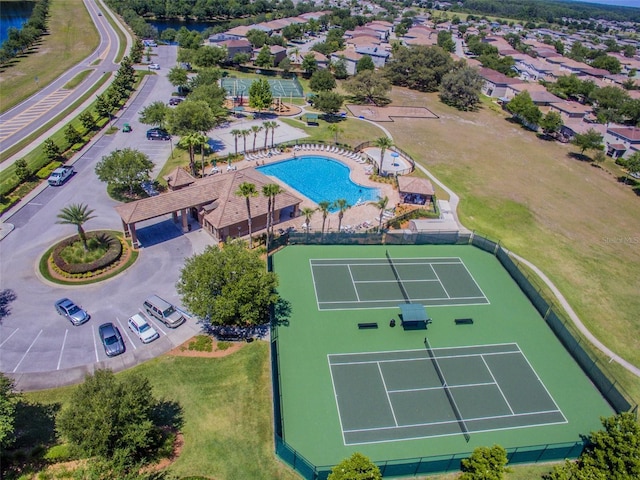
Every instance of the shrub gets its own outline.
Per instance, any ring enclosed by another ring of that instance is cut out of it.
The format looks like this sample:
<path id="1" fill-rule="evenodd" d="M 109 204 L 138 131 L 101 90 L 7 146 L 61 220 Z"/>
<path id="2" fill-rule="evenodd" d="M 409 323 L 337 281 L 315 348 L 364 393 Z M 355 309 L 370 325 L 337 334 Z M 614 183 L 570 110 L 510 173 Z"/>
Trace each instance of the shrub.
<path id="1" fill-rule="evenodd" d="M 46 460 L 56 463 L 70 460 L 72 457 L 68 444 L 63 444 L 61 445 L 56 445 L 48 449 L 44 456 Z"/>
<path id="2" fill-rule="evenodd" d="M 108 245 L 108 249 L 104 256 L 92 262 L 88 263 L 68 264 L 61 256 L 61 252 L 68 246 L 80 240 L 79 236 L 75 235 L 60 242 L 54 249 L 52 253 L 52 260 L 54 265 L 61 271 L 70 274 L 93 274 L 97 271 L 107 267 L 119 260 L 122 254 L 123 247 L 120 240 L 104 232 L 89 232 L 86 239 L 95 238 L 100 242 Z"/>
<path id="3" fill-rule="evenodd" d="M 207 335 L 197 335 L 193 341 L 189 343 L 188 348 L 190 350 L 211 352 L 213 347 L 212 346 L 212 338 Z"/>
<path id="4" fill-rule="evenodd" d="M 57 168 L 62 165 L 62 162 L 58 161 L 52 161 L 47 165 L 43 167 L 37 171 L 36 176 L 40 179 L 47 179 L 53 171 Z"/>

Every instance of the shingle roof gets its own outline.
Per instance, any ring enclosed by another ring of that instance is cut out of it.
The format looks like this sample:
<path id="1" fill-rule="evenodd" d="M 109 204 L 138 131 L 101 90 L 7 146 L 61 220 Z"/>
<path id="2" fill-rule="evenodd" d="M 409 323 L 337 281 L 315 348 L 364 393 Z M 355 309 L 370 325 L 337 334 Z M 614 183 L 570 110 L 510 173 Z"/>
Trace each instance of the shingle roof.
<path id="1" fill-rule="evenodd" d="M 171 189 L 178 189 L 191 184 L 195 182 L 195 178 L 185 170 L 181 167 L 177 167 L 174 171 L 164 177 L 165 180 Z"/>
<path id="2" fill-rule="evenodd" d="M 608 132 L 610 132 L 627 139 L 630 141 L 640 141 L 640 128 L 636 127 L 613 127 L 608 129 Z"/>
<path id="3" fill-rule="evenodd" d="M 130 224 L 153 218 L 186 208 L 218 202 L 219 207 L 206 215 L 207 220 L 217 228 L 235 224 L 247 219 L 245 198 L 234 195 L 242 182 L 253 183 L 259 193 L 265 183 L 273 183 L 270 178 L 251 168 L 195 180 L 195 184 L 156 196 L 116 206 L 115 209 L 125 223 Z M 250 199 L 252 217 L 266 214 L 268 199 L 260 195 Z M 293 194 L 286 192 L 276 196 L 276 209 L 299 204 L 303 201 Z"/>
<path id="4" fill-rule="evenodd" d="M 429 195 L 433 196 L 435 193 L 434 189 L 431 183 L 428 179 L 415 177 L 402 176 L 398 176 L 398 188 L 399 192 L 403 192 L 414 193 L 425 195 Z"/>

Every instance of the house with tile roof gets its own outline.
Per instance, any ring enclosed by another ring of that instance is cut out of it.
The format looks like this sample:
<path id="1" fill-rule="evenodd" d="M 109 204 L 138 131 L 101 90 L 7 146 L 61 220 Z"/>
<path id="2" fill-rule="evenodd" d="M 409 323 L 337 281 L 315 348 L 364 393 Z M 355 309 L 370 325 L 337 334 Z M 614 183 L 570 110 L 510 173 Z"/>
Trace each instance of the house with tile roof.
<path id="1" fill-rule="evenodd" d="M 248 218 L 245 198 L 234 194 L 244 182 L 253 183 L 259 193 L 263 186 L 274 181 L 252 168 L 196 179 L 180 167 L 166 177 L 169 185 L 169 191 L 159 195 L 116 206 L 115 209 L 121 219 L 125 235 L 131 238 L 134 245 L 139 246 L 136 231 L 136 223 L 171 214 L 174 222 L 181 224 L 183 232 L 191 231 L 191 220 L 197 220 L 203 229 L 218 241 L 248 235 Z M 290 192 L 286 191 L 275 197 L 274 225 L 299 215 L 300 204 L 303 200 Z M 258 232 L 266 227 L 268 199 L 260 195 L 250 198 L 252 232 Z"/>
<path id="2" fill-rule="evenodd" d="M 640 150 L 640 127 L 616 126 L 611 126 L 606 129 L 604 137 L 605 147 L 608 155 L 614 158 L 627 158 Z"/>
<path id="3" fill-rule="evenodd" d="M 493 98 L 507 98 L 507 87 L 512 84 L 521 83 L 519 79 L 509 77 L 492 69 L 486 68 L 479 68 L 479 73 L 484 81 L 484 83 L 481 90 L 483 94 Z"/>

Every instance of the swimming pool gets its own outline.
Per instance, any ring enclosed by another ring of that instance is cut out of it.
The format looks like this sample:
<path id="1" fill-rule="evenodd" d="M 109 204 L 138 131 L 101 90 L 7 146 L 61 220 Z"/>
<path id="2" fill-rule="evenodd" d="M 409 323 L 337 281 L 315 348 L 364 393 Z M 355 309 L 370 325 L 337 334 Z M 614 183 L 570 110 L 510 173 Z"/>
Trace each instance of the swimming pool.
<path id="1" fill-rule="evenodd" d="M 359 203 L 376 200 L 380 194 L 379 189 L 363 186 L 355 183 L 349 178 L 350 169 L 340 162 L 323 156 L 302 156 L 255 168 L 261 173 L 275 177 L 287 184 L 316 203 L 326 200 L 332 203 L 339 199 L 346 199 L 349 205 L 353 206 Z M 330 212 L 336 212 L 337 208 L 331 208 Z"/>

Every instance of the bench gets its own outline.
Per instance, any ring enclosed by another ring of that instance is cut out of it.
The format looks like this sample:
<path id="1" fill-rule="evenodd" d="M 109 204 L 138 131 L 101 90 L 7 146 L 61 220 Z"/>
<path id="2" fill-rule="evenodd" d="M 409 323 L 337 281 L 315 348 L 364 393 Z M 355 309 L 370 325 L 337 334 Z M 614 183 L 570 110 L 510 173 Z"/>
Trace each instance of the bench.
<path id="1" fill-rule="evenodd" d="M 427 329 L 427 325 L 432 322 L 429 318 L 428 320 L 420 320 L 402 321 L 401 324 L 404 330 L 422 330 Z"/>
<path id="2" fill-rule="evenodd" d="M 378 323 L 376 322 L 370 322 L 366 323 L 358 323 L 358 328 L 361 329 L 377 329 L 378 327 Z"/>
<path id="3" fill-rule="evenodd" d="M 456 325 L 462 325 L 469 324 L 473 324 L 474 322 L 472 318 L 458 318 L 454 320 Z"/>

